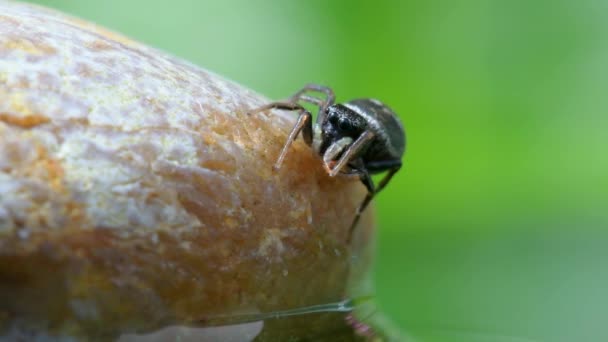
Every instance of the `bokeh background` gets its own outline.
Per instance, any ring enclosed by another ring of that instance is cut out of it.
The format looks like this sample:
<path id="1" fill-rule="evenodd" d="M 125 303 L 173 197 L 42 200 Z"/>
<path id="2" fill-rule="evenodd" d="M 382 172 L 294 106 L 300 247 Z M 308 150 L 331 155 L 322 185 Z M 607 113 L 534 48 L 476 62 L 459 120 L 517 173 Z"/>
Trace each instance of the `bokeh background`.
<path id="1" fill-rule="evenodd" d="M 608 86 L 608 0 L 540 0 L 292 1 L 251 1 L 41 0 L 34 1 L 93 21 L 188 60 L 275 99 L 284 98 L 309 81 L 333 86 L 340 100 L 373 96 L 391 105 L 404 121 L 409 138 L 404 168 L 376 201 L 380 225 L 375 275 L 378 304 L 402 329 L 424 341 L 608 341 Z"/>

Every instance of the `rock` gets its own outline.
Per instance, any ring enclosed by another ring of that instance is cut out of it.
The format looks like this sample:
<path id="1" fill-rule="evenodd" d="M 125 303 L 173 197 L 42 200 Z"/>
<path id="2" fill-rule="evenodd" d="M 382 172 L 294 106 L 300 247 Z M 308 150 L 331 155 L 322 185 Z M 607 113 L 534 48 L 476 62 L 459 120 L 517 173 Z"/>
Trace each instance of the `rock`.
<path id="1" fill-rule="evenodd" d="M 348 228 L 365 189 L 357 180 L 329 178 L 308 146 L 298 139 L 278 173 L 271 168 L 295 120 L 295 114 L 276 111 L 250 115 L 247 111 L 268 101 L 260 95 L 193 65 L 89 23 L 36 6 L 0 1 L 0 336 L 44 336 L 113 339 L 124 333 L 147 333 L 172 325 L 194 325 L 238 314 L 261 313 L 339 301 L 353 294 L 347 291 L 356 271 L 365 274 L 372 231 L 371 215 L 364 215 L 352 243 L 347 243 Z M 309 331 L 337 323 L 324 317 L 310 320 L 300 328 Z M 277 323 L 263 328 L 268 336 L 282 325 Z M 285 89 L 286 96 L 297 89 Z"/>

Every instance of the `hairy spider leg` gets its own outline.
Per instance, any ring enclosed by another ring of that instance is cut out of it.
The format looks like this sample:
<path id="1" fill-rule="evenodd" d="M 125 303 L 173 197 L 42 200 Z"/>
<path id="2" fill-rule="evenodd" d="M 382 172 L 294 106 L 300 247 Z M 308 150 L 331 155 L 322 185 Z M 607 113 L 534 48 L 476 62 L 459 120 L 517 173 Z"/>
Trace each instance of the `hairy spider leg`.
<path id="1" fill-rule="evenodd" d="M 315 84 L 308 84 L 291 96 L 290 99 L 295 99 L 299 98 L 303 94 L 309 92 L 319 92 L 325 94 L 326 98 L 325 102 L 327 106 L 329 106 L 335 103 L 335 95 L 332 89 L 328 87 Z"/>
<path id="2" fill-rule="evenodd" d="M 299 115 L 296 123 L 292 129 L 285 143 L 277 160 L 273 166 L 274 171 L 279 170 L 290 147 L 297 137 L 297 136 L 301 131 L 304 141 L 311 147 L 313 137 L 312 126 L 312 115 L 303 107 L 297 103 L 283 102 L 273 102 L 255 109 L 250 113 L 256 113 L 271 109 L 277 109 L 291 111 L 298 111 Z"/>
<path id="3" fill-rule="evenodd" d="M 365 131 L 350 145 L 342 155 L 340 159 L 336 165 L 331 169 L 326 163 L 325 165 L 329 172 L 329 176 L 332 177 L 336 176 L 357 154 L 368 143 L 373 139 L 374 133 L 367 131 Z M 338 142 L 342 140 L 341 138 Z"/>
<path id="4" fill-rule="evenodd" d="M 349 137 L 343 137 L 329 146 L 323 155 L 323 165 L 327 173 L 331 175 L 333 165 L 335 164 L 335 160 L 338 155 L 343 152 L 345 148 L 346 148 L 353 143 L 353 139 Z"/>
<path id="5" fill-rule="evenodd" d="M 335 103 L 335 95 L 332 89 L 327 87 L 315 84 L 308 84 L 301 89 L 289 98 L 289 101 L 297 103 L 298 101 L 302 101 L 310 103 L 319 106 L 319 110 L 318 115 L 317 122 L 321 122 L 325 119 L 325 115 L 327 108 Z M 307 95 L 306 93 L 316 93 L 322 93 L 326 96 L 325 100 L 320 99 L 317 97 Z"/>
<path id="6" fill-rule="evenodd" d="M 394 175 L 400 170 L 401 166 L 401 162 L 399 160 L 399 164 L 389 169 L 387 173 L 380 182 L 377 187 L 374 186 L 373 181 L 367 169 L 363 167 L 360 171 L 360 176 L 361 180 L 366 187 L 368 191 L 367 195 L 359 206 L 356 213 L 353 221 L 350 228 L 347 241 L 350 242 L 355 228 L 359 220 L 362 213 L 366 208 L 371 201 L 389 182 Z M 360 164 L 363 165 L 362 161 Z"/>

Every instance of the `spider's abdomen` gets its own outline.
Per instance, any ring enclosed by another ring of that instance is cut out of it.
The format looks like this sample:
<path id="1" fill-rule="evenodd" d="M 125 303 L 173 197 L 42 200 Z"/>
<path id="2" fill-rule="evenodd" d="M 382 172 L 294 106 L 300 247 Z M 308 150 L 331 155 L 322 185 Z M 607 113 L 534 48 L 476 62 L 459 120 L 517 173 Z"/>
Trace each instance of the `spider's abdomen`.
<path id="1" fill-rule="evenodd" d="M 369 148 L 364 158 L 367 161 L 376 161 L 397 159 L 401 159 L 404 153 L 406 141 L 404 128 L 396 114 L 387 106 L 379 101 L 374 99 L 357 99 L 344 103 L 344 106 L 364 118 L 367 123 L 367 129 L 371 130 L 376 136 L 376 138 Z"/>

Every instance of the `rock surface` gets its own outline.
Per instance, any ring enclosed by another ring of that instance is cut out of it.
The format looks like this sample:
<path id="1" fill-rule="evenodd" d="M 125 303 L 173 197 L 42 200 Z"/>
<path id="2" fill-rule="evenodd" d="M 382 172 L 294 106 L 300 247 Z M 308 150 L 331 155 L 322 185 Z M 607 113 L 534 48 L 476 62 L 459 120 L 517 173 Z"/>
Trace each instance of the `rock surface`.
<path id="1" fill-rule="evenodd" d="M 371 215 L 365 214 L 352 244 L 346 244 L 348 228 L 365 189 L 355 180 L 328 177 L 309 147 L 298 139 L 278 173 L 271 168 L 296 117 L 279 111 L 248 115 L 247 111 L 268 101 L 255 93 L 197 67 L 92 24 L 36 6 L 0 1 L 0 335 L 28 331 L 35 335 L 116 337 L 123 332 L 150 332 L 166 325 L 199 322 L 225 315 L 273 311 L 337 301 L 347 297 L 347 280 L 352 274 L 352 259 L 367 263 L 351 256 L 365 255 L 372 231 Z M 286 97 L 297 89 L 286 89 Z M 331 324 L 320 320 L 315 324 Z"/>

